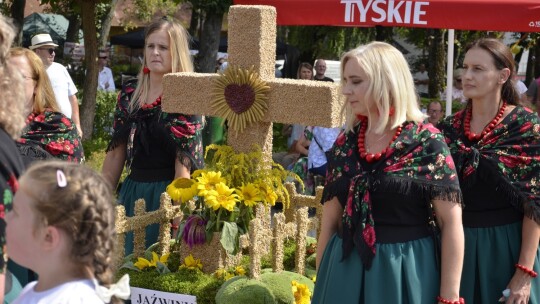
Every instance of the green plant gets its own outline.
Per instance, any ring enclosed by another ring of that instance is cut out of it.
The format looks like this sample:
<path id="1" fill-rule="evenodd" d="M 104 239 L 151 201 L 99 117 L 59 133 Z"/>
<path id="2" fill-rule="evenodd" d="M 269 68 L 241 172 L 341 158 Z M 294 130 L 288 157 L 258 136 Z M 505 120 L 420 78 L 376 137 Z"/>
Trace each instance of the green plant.
<path id="1" fill-rule="evenodd" d="M 285 180 L 290 177 L 298 179 L 296 175 L 284 170 L 281 166 L 273 164 L 268 160 L 264 158 L 260 149 L 247 153 L 237 153 L 229 146 L 209 145 L 205 154 L 205 168 L 194 172 L 191 179 L 179 178 L 173 181 L 167 188 L 167 192 L 173 200 L 181 203 L 185 215 L 180 228 L 180 236 L 190 246 L 203 243 L 210 239 L 213 232 L 221 232 L 221 243 L 224 249 L 230 254 L 234 254 L 238 249 L 238 236 L 247 232 L 249 223 L 254 216 L 254 207 L 262 203 L 266 207 L 273 206 L 278 198 L 287 207 L 289 202 L 289 195 L 284 185 Z M 195 201 L 195 208 L 188 202 Z"/>

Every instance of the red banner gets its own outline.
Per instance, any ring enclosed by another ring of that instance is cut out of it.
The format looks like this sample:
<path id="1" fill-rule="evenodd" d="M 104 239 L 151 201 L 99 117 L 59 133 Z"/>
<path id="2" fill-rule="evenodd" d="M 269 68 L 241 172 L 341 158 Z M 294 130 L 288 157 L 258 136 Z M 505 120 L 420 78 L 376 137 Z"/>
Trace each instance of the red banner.
<path id="1" fill-rule="evenodd" d="M 329 25 L 338 26 L 367 27 L 376 25 L 391 26 L 472 30 L 524 32 L 540 32 L 540 0 L 427 0 L 421 1 L 411 0 L 252 0 L 234 0 L 234 4 L 249 5 L 268 5 L 276 7 L 278 25 Z"/>

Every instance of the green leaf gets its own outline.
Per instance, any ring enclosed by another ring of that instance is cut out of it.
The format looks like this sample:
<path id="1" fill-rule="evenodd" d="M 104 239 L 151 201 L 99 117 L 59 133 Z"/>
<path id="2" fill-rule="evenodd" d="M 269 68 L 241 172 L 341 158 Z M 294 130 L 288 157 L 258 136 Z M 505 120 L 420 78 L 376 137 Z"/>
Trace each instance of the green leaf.
<path id="1" fill-rule="evenodd" d="M 158 273 L 163 274 L 171 273 L 171 272 L 166 265 L 158 261 L 157 264 L 157 268 L 156 266 Z"/>
<path id="2" fill-rule="evenodd" d="M 127 262 L 123 264 L 120 268 L 120 269 L 124 268 L 137 271 L 137 272 L 141 272 L 141 270 L 135 266 L 133 262 L 129 261 L 131 262 Z"/>
<path id="3" fill-rule="evenodd" d="M 223 231 L 222 229 L 221 235 L 221 239 L 220 241 L 227 254 L 232 255 L 236 254 L 238 247 L 238 228 L 236 224 L 237 223 L 224 222 Z"/>

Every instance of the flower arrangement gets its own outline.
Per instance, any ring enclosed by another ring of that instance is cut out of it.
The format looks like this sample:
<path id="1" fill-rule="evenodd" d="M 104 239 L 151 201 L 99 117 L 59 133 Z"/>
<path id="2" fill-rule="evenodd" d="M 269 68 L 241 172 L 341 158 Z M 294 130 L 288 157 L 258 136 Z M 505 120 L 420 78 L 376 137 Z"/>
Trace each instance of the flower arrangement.
<path id="1" fill-rule="evenodd" d="M 289 177 L 300 181 L 297 175 L 285 170 L 279 165 L 263 158 L 262 150 L 256 149 L 249 153 L 236 153 L 230 146 L 222 145 L 209 145 L 205 153 L 205 167 L 192 173 L 191 179 L 183 178 L 175 179 L 167 188 L 167 192 L 172 200 L 181 204 L 184 215 L 179 226 L 179 233 L 177 237 L 182 239 L 189 247 L 207 242 L 211 239 L 214 232 L 221 232 L 220 243 L 228 254 L 235 254 L 238 249 L 238 240 L 240 235 L 246 233 L 250 222 L 254 217 L 254 207 L 261 204 L 267 208 L 274 205 L 279 200 L 287 208 L 290 201 L 288 192 L 283 184 Z"/>

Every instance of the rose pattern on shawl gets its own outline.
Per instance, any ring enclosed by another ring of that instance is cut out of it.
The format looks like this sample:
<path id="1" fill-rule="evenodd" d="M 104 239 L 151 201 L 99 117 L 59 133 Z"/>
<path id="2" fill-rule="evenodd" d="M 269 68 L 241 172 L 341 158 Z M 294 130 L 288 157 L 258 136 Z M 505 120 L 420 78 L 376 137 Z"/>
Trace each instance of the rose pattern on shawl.
<path id="1" fill-rule="evenodd" d="M 398 191 L 408 191 L 406 187 L 415 187 L 413 191 L 420 189 L 419 195 L 426 195 L 425 199 L 432 199 L 436 198 L 461 203 L 461 196 L 457 174 L 448 148 L 441 133 L 436 129 L 432 127 L 410 122 L 405 122 L 402 127 L 402 132 L 396 140 L 391 143 L 387 151 L 392 151 L 370 166 L 364 160 L 360 159 L 357 144 L 357 139 L 360 126 L 358 125 L 351 131 L 342 133 L 345 140 L 336 140 L 328 163 L 327 176 L 322 202 L 327 202 L 336 196 L 344 208 L 342 219 L 343 225 L 343 251 L 346 258 L 355 247 L 358 252 L 367 270 L 376 254 L 376 239 L 375 226 L 371 206 L 371 198 L 370 191 L 375 184 L 388 183 L 405 183 L 403 189 Z M 346 196 L 341 195 L 340 184 L 348 184 Z"/>
<path id="2" fill-rule="evenodd" d="M 507 116 L 502 119 L 494 129 L 477 142 L 470 142 L 464 135 L 462 124 L 466 109 L 446 118 L 439 126 L 444 133 L 455 162 L 462 188 L 466 189 L 473 186 L 475 179 L 479 176 L 500 176 L 496 185 L 492 185 L 494 189 L 506 189 L 500 193 L 506 196 L 510 204 L 530 218 L 540 224 L 540 185 L 537 181 L 540 170 L 540 121 L 536 113 L 522 106 L 516 106 Z M 485 164 L 486 171 L 479 175 L 478 169 L 481 162 Z"/>
<path id="3" fill-rule="evenodd" d="M 137 86 L 137 81 L 131 81 L 124 85 L 118 97 L 114 115 L 112 140 L 107 148 L 107 151 L 113 150 L 115 146 L 121 143 L 127 143 L 132 123 L 140 121 L 143 119 L 154 119 L 157 123 L 167 134 L 167 146 L 175 148 L 177 156 L 189 158 L 193 162 L 194 167 L 201 167 L 203 162 L 203 150 L 201 137 L 202 127 L 202 121 L 200 116 L 192 115 L 186 115 L 178 113 L 171 113 L 163 112 L 160 104 L 149 109 L 139 109 L 134 113 L 129 113 L 129 106 L 132 101 L 131 98 Z"/>
<path id="4" fill-rule="evenodd" d="M 80 143 L 80 137 L 71 119 L 59 112 L 55 112 L 46 108 L 44 112 L 39 114 L 33 113 L 29 115 L 30 120 L 23 130 L 23 133 L 18 141 L 20 144 L 41 146 L 44 150 L 48 152 L 53 156 L 62 160 L 79 163 L 84 160 L 84 154 L 82 145 Z"/>

